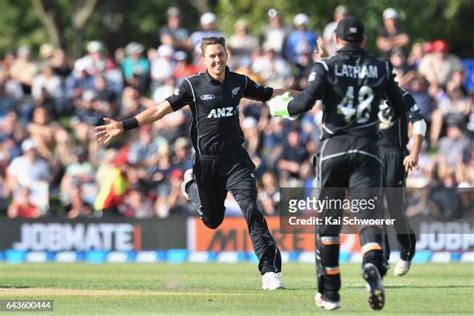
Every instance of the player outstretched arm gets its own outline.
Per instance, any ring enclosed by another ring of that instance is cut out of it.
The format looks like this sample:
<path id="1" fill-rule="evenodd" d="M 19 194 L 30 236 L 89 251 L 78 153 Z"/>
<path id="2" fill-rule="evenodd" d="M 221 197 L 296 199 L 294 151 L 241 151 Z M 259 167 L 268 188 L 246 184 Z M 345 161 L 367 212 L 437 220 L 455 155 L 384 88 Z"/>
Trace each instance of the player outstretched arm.
<path id="1" fill-rule="evenodd" d="M 411 139 L 412 147 L 408 156 L 406 156 L 403 163 L 405 167 L 405 172 L 409 172 L 417 168 L 419 156 L 423 142 L 424 134 L 416 134 L 415 131 L 414 124 L 412 124 L 413 128 L 412 129 L 412 135 Z M 424 124 L 425 128 L 424 128 L 426 131 L 426 124 L 424 120 L 418 122 L 421 124 Z"/>
<path id="2" fill-rule="evenodd" d="M 144 98 L 140 98 L 141 102 L 148 107 L 147 109 L 133 117 L 120 122 L 109 118 L 104 118 L 105 125 L 95 127 L 96 135 L 97 140 L 104 144 L 109 144 L 114 139 L 120 136 L 125 131 L 149 124 L 162 118 L 167 114 L 172 112 L 173 110 L 169 102 L 165 101 L 157 105 L 155 105 L 151 100 Z"/>
<path id="3" fill-rule="evenodd" d="M 301 91 L 294 90 L 288 89 L 273 89 L 273 92 L 271 98 L 274 98 L 278 96 L 284 96 L 284 95 L 288 96 L 295 97 L 301 93 Z"/>
<path id="4" fill-rule="evenodd" d="M 417 168 L 419 155 L 420 153 L 424 137 L 426 133 L 427 126 L 425 121 L 421 115 L 418 107 L 415 101 L 411 95 L 407 92 L 404 92 L 403 98 L 405 103 L 409 109 L 405 114 L 408 118 L 412 133 L 411 139 L 412 147 L 408 156 L 406 156 L 403 163 L 405 167 L 405 171 L 408 172 Z"/>
<path id="5" fill-rule="evenodd" d="M 243 96 L 247 98 L 260 101 L 265 102 L 269 105 L 271 114 L 273 116 L 278 116 L 271 111 L 274 109 L 274 103 L 283 100 L 287 100 L 284 107 L 294 97 L 300 94 L 300 91 L 293 90 L 289 89 L 276 89 L 269 87 L 264 87 L 256 83 L 250 78 L 246 77 L 246 83 Z M 283 114 L 279 116 L 284 116 Z"/>

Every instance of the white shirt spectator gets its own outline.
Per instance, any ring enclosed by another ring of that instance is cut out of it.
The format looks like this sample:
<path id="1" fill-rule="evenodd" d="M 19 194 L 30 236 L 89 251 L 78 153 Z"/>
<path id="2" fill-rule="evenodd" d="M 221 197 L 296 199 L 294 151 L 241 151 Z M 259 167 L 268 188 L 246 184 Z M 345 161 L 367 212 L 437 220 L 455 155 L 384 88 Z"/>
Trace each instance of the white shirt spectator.
<path id="1" fill-rule="evenodd" d="M 453 72 L 458 71 L 463 69 L 463 65 L 460 59 L 453 55 L 449 55 L 442 59 L 437 58 L 431 54 L 423 58 L 419 67 L 419 71 L 430 83 L 435 84 L 446 85 L 451 77 Z"/>
<path id="2" fill-rule="evenodd" d="M 326 48 L 330 57 L 332 55 L 337 52 L 337 48 L 335 42 L 334 36 L 335 32 L 338 23 L 337 21 L 333 21 L 329 23 L 328 23 L 324 29 L 323 34 L 323 39 L 325 40 L 326 44 Z"/>
<path id="3" fill-rule="evenodd" d="M 55 75 L 48 76 L 43 73 L 38 75 L 33 79 L 32 88 L 32 94 L 33 98 L 38 99 L 42 97 L 42 90 L 45 89 L 48 94 L 54 98 L 58 98 L 62 97 L 63 91 L 62 93 L 61 81 L 59 77 Z"/>
<path id="4" fill-rule="evenodd" d="M 292 74 L 291 70 L 291 66 L 282 58 L 274 53 L 272 49 L 267 47 L 263 47 L 266 49 L 265 53 L 257 58 L 252 65 L 252 70 L 261 76 L 267 85 L 277 88 L 282 88 L 287 86 L 286 80 L 290 78 Z"/>
<path id="5" fill-rule="evenodd" d="M 15 157 L 8 168 L 9 175 L 15 178 L 19 185 L 28 187 L 36 182 L 41 181 L 49 181 L 50 177 L 50 170 L 48 164 L 45 160 L 39 158 L 32 160 L 24 155 L 19 157 Z"/>
<path id="6" fill-rule="evenodd" d="M 202 15 L 200 19 L 201 29 L 192 33 L 189 39 L 190 43 L 194 49 L 196 54 L 200 54 L 200 45 L 203 38 L 208 37 L 224 37 L 223 33 L 217 30 L 215 25 L 216 21 L 216 17 L 212 12 L 207 12 Z"/>
<path id="7" fill-rule="evenodd" d="M 154 85 L 159 86 L 169 77 L 173 76 L 174 66 L 174 62 L 172 58 L 174 51 L 170 46 L 166 45 L 161 45 L 158 49 L 157 53 L 158 57 L 151 61 L 151 76 L 153 80 Z"/>
<path id="8" fill-rule="evenodd" d="M 262 33 L 263 39 L 263 46 L 273 50 L 276 54 L 281 54 L 284 43 L 289 31 L 283 24 L 282 19 L 277 10 L 272 8 L 267 11 L 268 19 L 268 23 L 265 27 Z"/>
<path id="9" fill-rule="evenodd" d="M 341 19 L 342 19 L 348 15 L 348 11 L 346 7 L 342 5 L 340 5 L 335 9 L 334 14 L 334 21 L 328 23 L 324 29 L 323 33 L 323 37 L 329 56 L 334 55 L 337 51 L 337 49 L 334 36 L 337 25 Z"/>

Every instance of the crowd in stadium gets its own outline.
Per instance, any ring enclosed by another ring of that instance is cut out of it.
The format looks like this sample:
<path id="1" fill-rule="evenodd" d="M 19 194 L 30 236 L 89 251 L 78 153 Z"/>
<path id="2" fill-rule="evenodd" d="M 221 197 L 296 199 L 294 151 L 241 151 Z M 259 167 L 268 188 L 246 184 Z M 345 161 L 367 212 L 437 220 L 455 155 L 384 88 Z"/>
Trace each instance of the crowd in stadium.
<path id="1" fill-rule="evenodd" d="M 160 46 L 147 48 L 135 41 L 114 52 L 107 52 L 102 42 L 93 40 L 87 43 L 85 55 L 72 62 L 68 61 L 65 52 L 45 42 L 37 53 L 25 46 L 4 55 L 0 63 L 0 215 L 12 217 L 66 216 L 70 218 L 84 217 L 117 216 L 140 218 L 169 216 L 173 214 L 194 215 L 194 211 L 180 191 L 184 171 L 192 167 L 192 147 L 187 135 L 190 122 L 190 113 L 188 109 L 170 114 L 152 126 L 144 126 L 106 147 L 99 145 L 94 136 L 94 127 L 103 116 L 119 119 L 129 118 L 152 104 L 143 101 L 142 96 L 148 96 L 155 102 L 161 102 L 172 93 L 183 78 L 205 70 L 200 60 L 199 43 L 204 36 L 226 35 L 230 68 L 251 78 L 258 83 L 276 88 L 304 89 L 313 60 L 319 58 L 316 41 L 319 36 L 323 38 L 330 54 L 335 52 L 333 34 L 338 20 L 349 13 L 346 7 L 338 6 L 333 20 L 321 33 L 307 27 L 311 19 L 303 12 L 294 16 L 292 25 L 285 25 L 280 12 L 274 9 L 268 10 L 268 22 L 257 38 L 253 36 L 246 21 L 239 19 L 232 34 L 223 34 L 216 26 L 216 15 L 208 12 L 200 17 L 201 28 L 193 32 L 182 27 L 179 8 L 171 7 L 167 12 L 167 22 L 159 32 Z M 373 52 L 392 61 L 400 86 L 413 95 L 429 127 L 417 170 L 408 179 L 408 186 L 419 188 L 438 186 L 465 188 L 474 186 L 474 151 L 472 138 L 474 130 L 473 95 L 465 86 L 466 74 L 461 59 L 449 53 L 449 47 L 443 39 L 415 43 L 404 31 L 396 10 L 389 8 L 381 15 L 385 29 L 375 39 L 379 52 Z M 311 159 L 318 152 L 321 112 L 318 106 L 298 120 L 270 119 L 267 106 L 246 99 L 241 105 L 241 126 L 246 140 L 245 145 L 255 163 L 259 194 L 258 199 L 264 214 L 276 214 L 278 207 L 279 187 L 313 187 L 315 183 Z M 226 214 L 240 214 L 238 206 L 229 194 Z M 424 212 L 424 207 L 411 207 L 411 213 Z"/>

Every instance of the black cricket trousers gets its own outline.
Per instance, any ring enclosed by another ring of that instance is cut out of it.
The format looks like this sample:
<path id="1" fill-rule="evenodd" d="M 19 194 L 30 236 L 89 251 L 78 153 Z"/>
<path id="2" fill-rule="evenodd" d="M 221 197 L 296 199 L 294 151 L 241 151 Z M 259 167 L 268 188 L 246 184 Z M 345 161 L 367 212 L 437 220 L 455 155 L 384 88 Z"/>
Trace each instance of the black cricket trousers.
<path id="1" fill-rule="evenodd" d="M 416 236 L 410 225 L 405 213 L 406 205 L 405 193 L 406 177 L 406 172 L 403 163 L 406 153 L 406 149 L 398 148 L 380 147 L 380 157 L 384 164 L 383 182 L 384 192 L 384 196 L 386 200 L 388 213 L 392 219 L 395 219 L 394 226 L 397 236 L 397 240 L 400 247 L 400 258 L 407 261 L 411 261 L 415 254 L 416 242 Z M 386 237 L 387 259 L 390 254 L 390 246 Z"/>
<path id="2" fill-rule="evenodd" d="M 321 190 L 319 199 L 336 200 L 346 200 L 346 193 L 349 188 L 349 200 L 374 200 L 375 209 L 363 211 L 356 214 L 359 219 L 381 219 L 383 212 L 383 206 L 381 202 L 382 192 L 382 163 L 379 157 L 379 149 L 376 140 L 343 134 L 334 136 L 322 142 L 319 156 L 316 162 L 318 182 Z M 323 225 L 316 228 L 316 266 L 318 291 L 326 298 L 336 301 L 340 299 L 339 292 L 341 285 L 339 262 L 340 235 L 341 225 L 327 226 Z M 386 273 L 384 250 L 384 234 L 383 226 L 366 226 L 357 227 L 360 235 L 363 257 L 363 264 L 372 263 L 377 267 L 382 276 Z M 342 217 L 343 209 L 333 206 L 323 209 L 321 215 L 327 217 Z"/>
<path id="3" fill-rule="evenodd" d="M 257 204 L 257 193 L 255 176 L 253 174 L 255 167 L 246 150 L 242 148 L 235 152 L 220 156 L 196 154 L 194 158 L 193 171 L 195 181 L 187 189 L 192 203 L 197 206 L 203 222 L 208 228 L 215 229 L 223 222 L 225 214 L 224 202 L 228 192 L 231 192 L 240 207 L 247 224 L 254 250 L 259 260 L 258 268 L 261 274 L 268 272 L 281 272 L 281 255 L 273 238 L 270 233 L 265 219 Z"/>

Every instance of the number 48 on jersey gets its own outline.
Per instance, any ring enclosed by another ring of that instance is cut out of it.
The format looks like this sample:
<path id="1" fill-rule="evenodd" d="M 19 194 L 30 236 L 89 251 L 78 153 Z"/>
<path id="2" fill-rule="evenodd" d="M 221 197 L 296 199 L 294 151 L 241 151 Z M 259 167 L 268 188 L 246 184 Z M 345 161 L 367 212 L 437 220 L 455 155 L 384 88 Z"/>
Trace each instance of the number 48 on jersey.
<path id="1" fill-rule="evenodd" d="M 342 101 L 337 105 L 338 113 L 344 116 L 344 120 L 348 123 L 356 122 L 358 124 L 364 124 L 370 119 L 370 115 L 371 105 L 373 98 L 373 93 L 372 89 L 368 86 L 362 86 L 359 90 L 357 94 L 358 95 L 357 102 L 354 102 L 354 86 L 349 86 L 344 97 Z"/>

